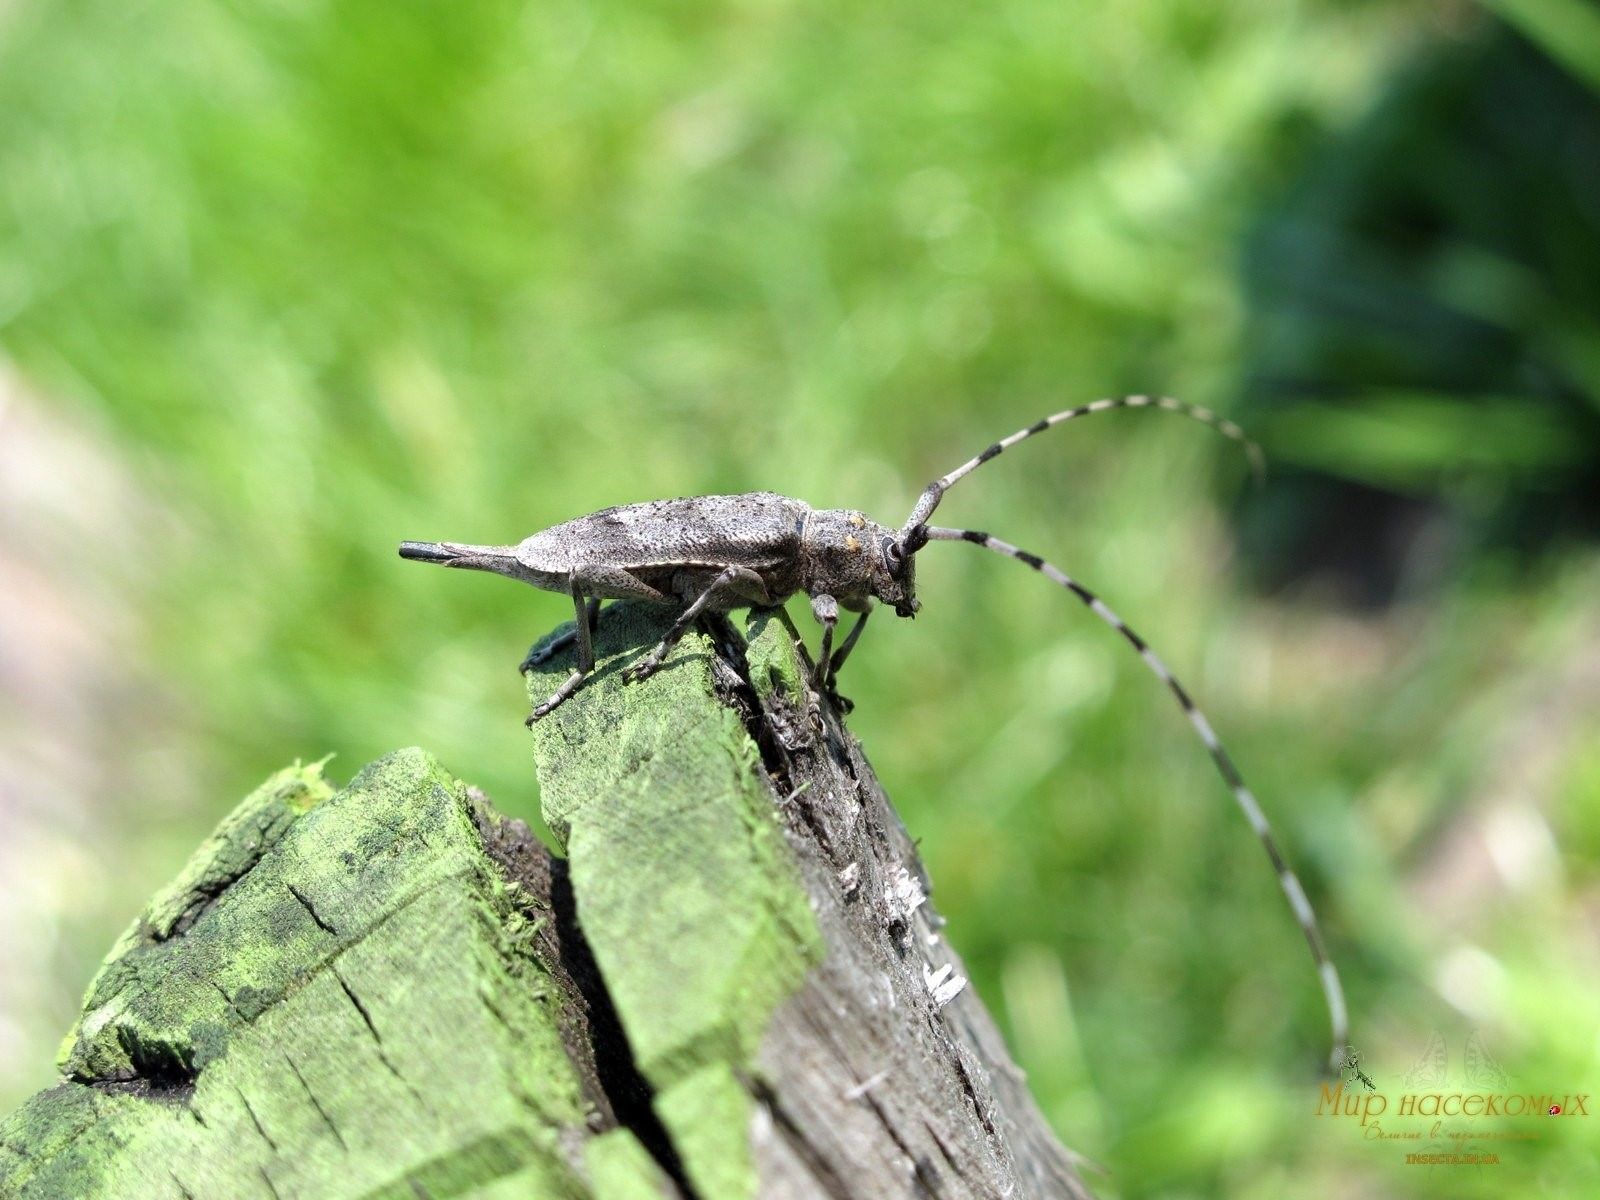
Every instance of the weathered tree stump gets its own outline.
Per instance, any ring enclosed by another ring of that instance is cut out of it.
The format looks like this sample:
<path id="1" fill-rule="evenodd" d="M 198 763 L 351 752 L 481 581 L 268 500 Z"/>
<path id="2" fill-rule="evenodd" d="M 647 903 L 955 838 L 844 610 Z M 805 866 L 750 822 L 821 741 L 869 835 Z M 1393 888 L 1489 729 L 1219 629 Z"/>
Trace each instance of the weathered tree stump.
<path id="1" fill-rule="evenodd" d="M 62 1052 L 63 1081 L 0 1123 L 0 1195 L 8 1197 L 702 1197 L 1085 1196 L 1069 1155 L 1051 1135 L 940 929 L 914 849 L 854 741 L 803 686 L 805 663 L 779 616 L 752 613 L 743 636 L 721 618 L 688 637 L 655 677 L 624 687 L 618 671 L 660 635 L 660 610 L 615 604 L 600 618 L 598 675 L 533 731 L 545 815 L 567 853 L 561 860 L 417 749 L 386 756 L 337 793 L 313 766 L 284 770 L 242 803 L 114 947 Z M 543 699 L 570 668 L 559 656 L 529 675 L 533 700 Z"/>

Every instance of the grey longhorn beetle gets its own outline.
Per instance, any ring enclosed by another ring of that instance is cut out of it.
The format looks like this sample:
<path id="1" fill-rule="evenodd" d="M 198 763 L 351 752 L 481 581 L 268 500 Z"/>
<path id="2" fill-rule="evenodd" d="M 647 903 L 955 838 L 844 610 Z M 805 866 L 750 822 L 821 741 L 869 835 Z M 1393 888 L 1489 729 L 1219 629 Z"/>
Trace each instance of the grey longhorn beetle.
<path id="1" fill-rule="evenodd" d="M 776 606 L 803 590 L 823 631 L 813 674 L 814 687 L 836 697 L 836 675 L 860 637 L 875 599 L 912 618 L 920 607 L 915 594 L 914 557 L 932 541 L 966 541 L 1023 563 L 1073 594 L 1126 640 L 1177 700 L 1266 851 L 1315 960 L 1332 1028 L 1331 1071 L 1338 1073 L 1348 1036 L 1343 990 L 1303 887 L 1279 849 L 1262 809 L 1191 695 L 1144 640 L 1087 588 L 1049 562 L 985 532 L 927 524 L 946 491 L 980 466 L 1035 434 L 1082 416 L 1114 409 L 1154 407 L 1192 417 L 1243 445 L 1259 475 L 1261 452 L 1237 425 L 1207 409 L 1167 397 L 1136 396 L 1102 399 L 1054 414 L 1002 439 L 928 486 L 898 532 L 853 510 L 818 510 L 802 501 L 767 492 L 671 499 L 613 507 L 551 527 L 511 547 L 404 541 L 398 551 L 403 558 L 501 574 L 573 598 L 574 631 L 547 644 L 522 664 L 524 671 L 576 642 L 576 667 L 556 691 L 529 716 L 530 725 L 570 698 L 596 666 L 591 637 L 602 599 L 634 599 L 682 606 L 682 611 L 657 646 L 622 672 L 629 683 L 654 673 L 700 614 L 750 606 Z M 833 647 L 840 609 L 860 614 L 843 642 Z"/>

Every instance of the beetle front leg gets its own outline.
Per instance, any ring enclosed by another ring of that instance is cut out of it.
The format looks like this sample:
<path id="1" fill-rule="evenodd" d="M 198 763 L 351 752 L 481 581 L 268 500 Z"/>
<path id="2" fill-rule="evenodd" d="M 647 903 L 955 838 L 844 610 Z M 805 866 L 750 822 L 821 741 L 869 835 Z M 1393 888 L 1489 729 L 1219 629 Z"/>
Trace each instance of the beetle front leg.
<path id="1" fill-rule="evenodd" d="M 823 627 L 823 634 L 812 675 L 813 687 L 819 691 L 824 690 L 829 676 L 832 663 L 832 646 L 834 633 L 839 619 L 839 608 L 835 598 L 827 594 L 818 594 L 811 597 L 811 606 L 814 617 Z"/>
<path id="2" fill-rule="evenodd" d="M 575 609 L 575 637 L 577 648 L 577 659 L 575 669 L 553 694 L 545 701 L 536 707 L 524 723 L 530 727 L 538 720 L 547 715 L 572 695 L 595 667 L 589 612 L 583 595 L 575 579 L 570 587 Z"/>
<path id="3" fill-rule="evenodd" d="M 837 674 L 861 636 L 870 608 L 863 610 L 838 650 L 833 651 L 833 641 L 839 616 L 839 610 L 835 597 L 821 593 L 811 599 L 813 614 L 824 629 L 819 651 L 812 675 L 812 685 L 814 690 L 829 697 L 846 714 L 854 708 L 852 702 L 837 691 Z"/>
<path id="4" fill-rule="evenodd" d="M 826 681 L 826 685 L 830 691 L 836 690 L 837 676 L 847 658 L 859 640 L 871 610 L 867 608 L 861 612 L 847 637 L 832 658 L 831 670 Z"/>

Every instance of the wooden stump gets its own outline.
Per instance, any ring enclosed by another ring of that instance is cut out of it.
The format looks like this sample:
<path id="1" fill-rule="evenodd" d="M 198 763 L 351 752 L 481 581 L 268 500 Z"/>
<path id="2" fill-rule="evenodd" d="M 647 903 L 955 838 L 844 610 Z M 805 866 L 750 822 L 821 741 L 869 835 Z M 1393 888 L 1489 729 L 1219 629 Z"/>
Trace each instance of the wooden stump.
<path id="1" fill-rule="evenodd" d="M 855 742 L 803 685 L 805 665 L 782 621 L 765 612 L 690 634 L 655 677 L 625 686 L 618 673 L 661 634 L 661 610 L 614 604 L 600 618 L 597 677 L 533 731 L 545 815 L 567 856 L 559 859 L 417 749 L 386 756 L 337 793 L 313 766 L 284 770 L 242 803 L 125 934 L 95 980 L 61 1058 L 64 1079 L 0 1124 L 0 1195 L 27 1197 L 702 1197 L 1049 1197 L 1086 1195 L 943 937 L 915 851 Z M 530 674 L 531 698 L 544 699 L 570 667 L 560 655 Z"/>

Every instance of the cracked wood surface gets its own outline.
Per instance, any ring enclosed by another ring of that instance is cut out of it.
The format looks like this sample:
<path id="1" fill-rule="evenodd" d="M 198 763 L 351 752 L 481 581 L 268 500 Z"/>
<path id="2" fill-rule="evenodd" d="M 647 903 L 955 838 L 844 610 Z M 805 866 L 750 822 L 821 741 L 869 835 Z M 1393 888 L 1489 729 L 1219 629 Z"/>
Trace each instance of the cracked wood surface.
<path id="1" fill-rule="evenodd" d="M 803 682 L 808 665 L 781 613 L 750 613 L 740 634 L 729 619 L 710 620 L 654 677 L 624 686 L 619 670 L 653 643 L 662 628 L 656 610 L 621 603 L 603 610 L 595 643 L 600 669 L 577 696 L 534 727 L 545 818 L 566 844 L 581 922 L 689 1178 L 709 1197 L 1074 1197 L 1086 1195 L 1071 1156 L 1049 1130 L 941 928 L 915 848 L 860 750 L 830 705 L 811 696 Z M 720 1096 L 716 1136 L 707 1136 L 703 1106 L 678 1100 L 687 1079 Z M 539 702 L 565 677 L 569 664 L 557 657 L 530 676 L 530 698 Z M 689 929 L 680 921 L 685 886 L 703 900 Z"/>
<path id="2" fill-rule="evenodd" d="M 505 821 L 422 752 L 408 749 L 377 761 L 337 794 L 314 766 L 283 771 L 242 803 L 119 941 L 92 986 L 62 1057 L 63 1080 L 0 1124 L 0 1194 L 8 1197 L 443 1197 L 658 1197 L 674 1191 L 658 1157 L 641 1144 L 651 1125 L 637 1116 L 644 1085 L 611 1049 L 620 1039 L 575 926 L 565 871 L 518 823 Z"/>
<path id="3" fill-rule="evenodd" d="M 238 807 L 119 941 L 94 982 L 62 1055 L 63 1080 L 0 1123 L 0 1194 L 9 1197 L 642 1197 L 1047 1197 L 1084 1195 L 1070 1156 L 1052 1137 L 941 931 L 915 851 L 852 737 L 803 687 L 803 654 L 773 614 L 751 614 L 742 634 L 724 618 L 690 634 L 655 677 L 624 688 L 617 672 L 660 636 L 662 611 L 622 603 L 600 619 L 597 677 L 534 731 L 544 810 L 568 857 L 560 860 L 417 749 L 386 756 L 337 792 L 314 766 L 282 771 Z M 560 655 L 529 675 L 530 694 L 541 700 L 569 669 Z"/>

